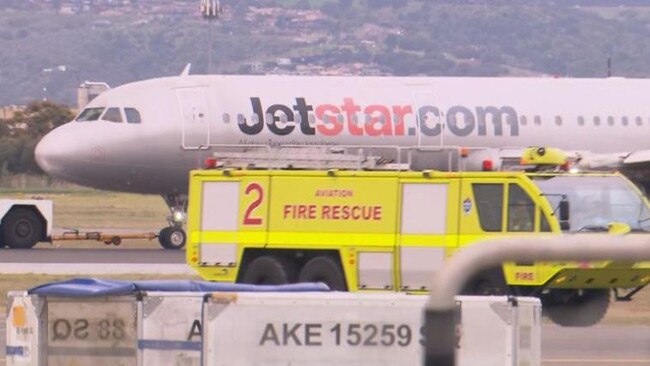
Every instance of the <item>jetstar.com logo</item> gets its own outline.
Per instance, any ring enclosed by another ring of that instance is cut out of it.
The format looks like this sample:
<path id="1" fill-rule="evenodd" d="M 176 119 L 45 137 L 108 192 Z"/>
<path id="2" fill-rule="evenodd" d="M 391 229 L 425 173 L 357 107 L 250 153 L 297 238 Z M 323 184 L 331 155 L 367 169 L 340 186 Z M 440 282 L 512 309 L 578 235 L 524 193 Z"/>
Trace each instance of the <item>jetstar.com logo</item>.
<path id="1" fill-rule="evenodd" d="M 354 136 L 415 136 L 419 133 L 425 136 L 439 136 L 444 128 L 451 134 L 462 137 L 472 135 L 487 136 L 490 131 L 494 136 L 501 136 L 505 133 L 510 136 L 519 136 L 518 114 L 514 108 L 507 106 L 479 106 L 472 109 L 457 104 L 445 110 L 429 105 L 414 107 L 410 105 L 380 105 L 376 104 L 364 106 L 357 104 L 352 97 L 344 97 L 341 104 L 310 105 L 303 96 L 295 98 L 295 103 L 290 106 L 282 104 L 272 104 L 265 108 L 260 97 L 251 97 L 252 120 L 240 119 L 238 125 L 240 130 L 247 135 L 257 135 L 263 131 L 265 124 L 270 132 L 279 136 L 286 136 L 298 131 L 304 135 L 337 136 L 343 134 Z"/>

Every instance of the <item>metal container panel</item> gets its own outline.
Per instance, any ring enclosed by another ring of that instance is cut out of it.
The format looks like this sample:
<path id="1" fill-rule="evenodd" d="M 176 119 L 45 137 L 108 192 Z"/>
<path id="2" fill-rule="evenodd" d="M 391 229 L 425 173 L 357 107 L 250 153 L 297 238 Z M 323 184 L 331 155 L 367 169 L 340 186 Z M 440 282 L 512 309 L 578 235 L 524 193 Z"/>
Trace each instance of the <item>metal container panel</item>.
<path id="1" fill-rule="evenodd" d="M 533 365 L 541 365 L 541 325 L 540 320 L 541 304 L 538 298 L 518 298 L 502 296 L 459 296 L 455 299 L 460 305 L 459 350 L 457 354 L 458 365 L 506 366 Z"/>
<path id="2" fill-rule="evenodd" d="M 166 293 L 148 292 L 141 298 L 139 315 L 138 344 L 140 365 L 168 365 L 199 366 L 201 359 L 202 331 L 201 312 L 204 295 L 200 293 Z"/>
<path id="3" fill-rule="evenodd" d="M 85 298 L 70 298 L 48 297 L 46 305 L 47 327 L 47 335 L 45 349 L 47 353 L 47 366 L 85 365 L 92 366 L 137 366 L 137 359 L 136 298 L 131 296 L 119 296 L 117 297 Z"/>
<path id="4" fill-rule="evenodd" d="M 40 359 L 42 355 L 39 348 L 42 325 L 40 316 L 42 311 L 42 301 L 36 296 L 31 296 L 24 292 L 9 292 L 7 296 L 6 341 L 5 353 L 7 366 L 36 366 L 44 364 Z"/>
<path id="5" fill-rule="evenodd" d="M 275 294 L 217 293 L 204 306 L 203 316 L 204 332 L 204 365 L 263 365 L 267 366 L 280 365 L 420 365 L 422 361 L 421 331 L 423 307 L 427 297 L 401 294 L 372 294 L 364 295 L 344 293 L 310 294 Z"/>
<path id="6" fill-rule="evenodd" d="M 203 365 L 293 365 L 421 365 L 423 361 L 422 332 L 424 306 L 428 297 L 402 294 L 365 294 L 333 293 L 309 294 L 276 294 L 216 293 L 204 304 L 203 315 L 204 332 Z M 460 323 L 458 330 L 458 366 L 512 366 L 541 364 L 540 350 L 541 344 L 539 315 L 540 304 L 538 299 L 495 297 L 458 296 Z"/>
<path id="7" fill-rule="evenodd" d="M 515 329 L 516 333 L 514 341 L 517 352 L 517 365 L 540 365 L 541 361 L 541 329 L 542 307 L 539 299 L 535 298 L 522 298 L 515 298 L 518 302 Z"/>

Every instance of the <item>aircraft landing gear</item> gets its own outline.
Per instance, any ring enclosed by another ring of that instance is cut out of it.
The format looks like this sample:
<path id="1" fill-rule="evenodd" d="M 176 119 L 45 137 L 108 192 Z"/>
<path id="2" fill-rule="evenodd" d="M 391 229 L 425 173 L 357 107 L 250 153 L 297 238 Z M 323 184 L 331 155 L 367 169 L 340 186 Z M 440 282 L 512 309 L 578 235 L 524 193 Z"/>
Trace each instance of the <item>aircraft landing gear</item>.
<path id="1" fill-rule="evenodd" d="M 165 195 L 163 197 L 170 210 L 171 214 L 168 219 L 170 226 L 164 228 L 159 232 L 158 237 L 159 242 L 163 248 L 167 249 L 178 250 L 184 248 L 186 241 L 186 234 L 183 228 L 186 216 L 187 202 L 187 197 L 183 197 L 179 195 Z"/>
<path id="2" fill-rule="evenodd" d="M 186 236 L 185 232 L 181 227 L 169 226 L 161 230 L 158 236 L 159 241 L 162 247 L 166 249 L 172 249 L 177 250 L 183 248 L 185 244 L 186 240 Z"/>

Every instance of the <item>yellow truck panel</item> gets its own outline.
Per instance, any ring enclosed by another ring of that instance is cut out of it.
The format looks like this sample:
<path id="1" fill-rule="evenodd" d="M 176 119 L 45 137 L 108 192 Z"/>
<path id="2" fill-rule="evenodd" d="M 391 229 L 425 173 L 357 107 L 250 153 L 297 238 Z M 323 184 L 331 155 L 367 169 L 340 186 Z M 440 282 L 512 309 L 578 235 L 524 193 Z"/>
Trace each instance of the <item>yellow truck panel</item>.
<path id="1" fill-rule="evenodd" d="M 320 233 L 356 233 L 395 234 L 398 193 L 397 178 L 371 178 L 357 179 L 353 177 L 311 177 L 308 181 L 300 182 L 290 176 L 278 176 L 273 178 L 274 192 L 271 203 L 269 232 Z"/>

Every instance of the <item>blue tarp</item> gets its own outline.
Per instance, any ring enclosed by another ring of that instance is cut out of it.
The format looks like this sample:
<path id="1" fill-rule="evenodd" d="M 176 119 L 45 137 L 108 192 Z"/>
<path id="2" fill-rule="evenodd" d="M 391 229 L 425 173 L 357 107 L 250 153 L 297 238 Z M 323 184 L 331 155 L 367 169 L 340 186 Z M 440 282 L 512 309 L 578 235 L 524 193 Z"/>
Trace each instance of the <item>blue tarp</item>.
<path id="1" fill-rule="evenodd" d="M 183 280 L 153 280 L 133 281 L 111 280 L 92 278 L 77 278 L 64 281 L 45 284 L 29 289 L 27 293 L 48 296 L 82 297 L 103 296 L 128 295 L 143 291 L 186 292 L 202 292 L 206 293 L 213 292 L 318 292 L 329 291 L 328 286 L 323 283 L 305 283 L 282 285 L 255 285 Z"/>

